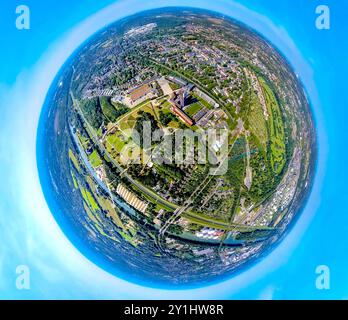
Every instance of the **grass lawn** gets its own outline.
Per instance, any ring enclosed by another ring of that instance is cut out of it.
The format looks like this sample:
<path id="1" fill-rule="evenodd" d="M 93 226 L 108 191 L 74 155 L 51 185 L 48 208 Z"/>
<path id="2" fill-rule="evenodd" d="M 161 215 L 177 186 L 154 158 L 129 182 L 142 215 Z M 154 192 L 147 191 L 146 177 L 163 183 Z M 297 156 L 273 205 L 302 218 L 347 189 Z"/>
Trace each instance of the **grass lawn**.
<path id="1" fill-rule="evenodd" d="M 95 200 L 92 194 L 85 188 L 81 186 L 80 189 L 82 196 L 84 200 L 93 213 L 97 213 L 96 212 L 101 209 Z"/>
<path id="2" fill-rule="evenodd" d="M 110 200 L 103 197 L 98 197 L 98 201 L 104 210 L 107 211 L 107 214 L 117 226 L 118 227 L 121 229 L 125 230 L 126 229 L 118 215 L 115 209 L 112 205 L 112 203 Z"/>
<path id="3" fill-rule="evenodd" d="M 108 151 L 112 151 L 110 149 L 113 147 L 117 152 L 121 152 L 123 148 L 126 143 L 120 136 L 120 133 L 116 133 L 112 135 L 108 135 L 107 138 L 106 137 L 108 143 L 107 146 Z"/>
<path id="4" fill-rule="evenodd" d="M 161 98 L 157 98 L 156 101 L 161 104 L 167 101 L 168 100 L 168 96 L 165 96 Z"/>
<path id="5" fill-rule="evenodd" d="M 130 130 L 132 130 L 134 128 L 136 121 L 134 120 L 130 120 L 128 121 L 122 121 L 122 123 L 120 123 L 120 129 L 124 132 Z"/>
<path id="6" fill-rule="evenodd" d="M 166 101 L 162 103 L 160 109 L 161 107 L 161 110 L 165 113 L 169 113 L 171 112 L 170 109 L 172 106 L 172 104 L 168 101 L 166 99 Z"/>
<path id="7" fill-rule="evenodd" d="M 78 172 L 80 172 L 81 168 L 80 167 L 79 162 L 71 149 L 69 149 L 69 157 L 71 161 L 75 167 Z"/>
<path id="8" fill-rule="evenodd" d="M 135 109 L 143 106 L 147 104 L 152 100 L 150 99 L 146 99 L 146 100 L 131 108 L 134 109 Z"/>
<path id="9" fill-rule="evenodd" d="M 139 105 L 143 106 L 129 113 L 118 122 L 119 126 L 119 128 L 123 131 L 124 131 L 135 128 L 134 127 L 136 122 L 136 118 L 138 117 L 138 113 L 141 111 L 147 112 L 150 113 L 155 116 L 151 107 L 148 103 L 148 101 L 141 104 Z"/>
<path id="10" fill-rule="evenodd" d="M 172 120 L 167 126 L 171 128 L 177 129 L 180 128 L 179 122 L 176 120 Z"/>
<path id="11" fill-rule="evenodd" d="M 89 160 L 93 168 L 96 168 L 102 164 L 102 161 L 97 151 L 98 150 L 94 150 L 89 156 Z"/>
<path id="12" fill-rule="evenodd" d="M 79 189 L 79 187 L 77 181 L 73 172 L 74 171 L 71 171 L 71 175 L 73 180 L 73 182 L 75 189 Z"/>
<path id="13" fill-rule="evenodd" d="M 202 107 L 200 103 L 199 102 L 195 102 L 197 103 L 194 103 L 190 105 L 185 109 L 185 113 L 189 115 L 191 117 L 196 114 L 196 113 L 202 109 Z"/>
<path id="14" fill-rule="evenodd" d="M 213 106 L 205 100 L 197 95 L 195 94 L 192 95 L 202 104 L 202 105 L 208 109 L 213 109 Z"/>
<path id="15" fill-rule="evenodd" d="M 83 205 L 86 212 L 89 218 L 96 224 L 98 224 L 98 221 L 88 206 L 84 201 Z"/>
<path id="16" fill-rule="evenodd" d="M 182 87 L 178 84 L 170 81 L 168 81 L 169 85 L 173 91 L 177 90 Z"/>
<path id="17" fill-rule="evenodd" d="M 134 238 L 127 233 L 126 233 L 122 231 L 117 230 L 118 233 L 122 236 L 124 240 L 131 244 L 132 246 L 137 247 L 137 245 Z"/>
<path id="18" fill-rule="evenodd" d="M 80 142 L 84 149 L 87 149 L 89 147 L 90 143 L 88 138 L 83 135 L 82 135 L 79 133 L 77 133 L 78 138 Z"/>
<path id="19" fill-rule="evenodd" d="M 268 137 L 267 127 L 265 118 L 263 112 L 262 106 L 257 96 L 253 93 L 252 97 L 251 106 L 249 110 L 248 118 L 249 126 L 250 131 L 256 136 L 260 143 L 264 151 L 267 149 Z"/>
<path id="20" fill-rule="evenodd" d="M 273 92 L 262 78 L 259 79 L 262 88 L 264 93 L 269 115 L 269 133 L 270 139 L 271 161 L 272 168 L 275 174 L 280 174 L 286 162 L 286 157 L 285 134 L 284 125 L 280 108 Z"/>

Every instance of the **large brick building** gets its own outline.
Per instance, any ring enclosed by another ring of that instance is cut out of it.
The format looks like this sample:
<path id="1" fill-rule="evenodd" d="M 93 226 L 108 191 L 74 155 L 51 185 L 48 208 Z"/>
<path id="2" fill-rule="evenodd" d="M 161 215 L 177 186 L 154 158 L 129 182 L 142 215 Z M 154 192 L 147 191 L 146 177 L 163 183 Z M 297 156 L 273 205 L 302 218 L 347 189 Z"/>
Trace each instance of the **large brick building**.
<path id="1" fill-rule="evenodd" d="M 194 123 L 192 119 L 183 111 L 176 106 L 174 104 L 171 109 L 173 113 L 180 117 L 180 119 L 181 119 L 190 126 L 192 126 Z"/>

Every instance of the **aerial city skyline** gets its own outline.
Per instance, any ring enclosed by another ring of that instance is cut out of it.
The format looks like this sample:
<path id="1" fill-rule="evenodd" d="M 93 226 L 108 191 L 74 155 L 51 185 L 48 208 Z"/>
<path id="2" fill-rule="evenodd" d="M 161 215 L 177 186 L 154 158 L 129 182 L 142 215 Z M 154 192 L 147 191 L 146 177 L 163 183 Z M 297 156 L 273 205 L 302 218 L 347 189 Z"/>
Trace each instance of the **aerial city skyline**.
<path id="1" fill-rule="evenodd" d="M 259 258 L 281 237 L 301 209 L 312 180 L 315 155 L 315 134 L 308 103 L 300 84 L 285 59 L 262 38 L 244 26 L 222 16 L 202 10 L 163 9 L 123 19 L 101 32 L 81 48 L 62 71 L 55 93 L 47 98 L 48 116 L 43 140 L 49 180 L 58 205 L 64 208 L 66 217 L 92 250 L 96 250 L 117 276 L 117 268 L 126 279 L 128 273 L 133 273 L 145 283 L 198 284 L 230 275 L 246 263 Z"/>

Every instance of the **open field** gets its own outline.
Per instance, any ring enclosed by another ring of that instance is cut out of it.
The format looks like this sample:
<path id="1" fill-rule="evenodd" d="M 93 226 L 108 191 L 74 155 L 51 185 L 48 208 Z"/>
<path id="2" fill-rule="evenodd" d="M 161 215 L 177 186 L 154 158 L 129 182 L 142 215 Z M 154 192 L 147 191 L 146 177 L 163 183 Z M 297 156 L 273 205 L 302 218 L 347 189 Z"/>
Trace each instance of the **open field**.
<path id="1" fill-rule="evenodd" d="M 153 111 L 149 102 L 150 101 L 147 101 L 143 103 L 134 108 L 128 113 L 120 118 L 117 122 L 119 126 L 120 130 L 124 131 L 128 130 L 132 130 L 134 127 L 136 122 L 136 118 L 137 118 L 140 111 L 148 112 L 149 113 L 153 115 L 154 115 Z"/>
<path id="2" fill-rule="evenodd" d="M 95 168 L 99 167 L 102 163 L 102 161 L 96 149 L 88 156 L 90 157 L 88 157 L 91 164 L 93 168 Z"/>
<path id="3" fill-rule="evenodd" d="M 271 163 L 274 173 L 279 174 L 281 173 L 286 162 L 285 132 L 284 127 L 281 111 L 275 96 L 273 92 L 262 78 L 259 79 L 264 94 L 268 110 L 269 116 L 269 131 L 270 141 L 271 159 Z"/>
<path id="4" fill-rule="evenodd" d="M 89 191 L 85 188 L 81 186 L 80 187 L 81 194 L 84 200 L 94 214 L 97 210 L 101 209 L 99 207 L 99 206 L 95 200 L 93 196 L 90 191 Z"/>
<path id="5" fill-rule="evenodd" d="M 199 103 L 208 109 L 213 109 L 213 106 L 205 100 L 199 96 L 197 94 L 193 93 L 193 96 L 197 99 Z"/>
<path id="6" fill-rule="evenodd" d="M 197 102 L 195 103 L 194 103 L 190 105 L 185 109 L 185 113 L 191 117 L 196 114 L 196 113 L 202 109 L 202 105 L 198 102 Z"/>
<path id="7" fill-rule="evenodd" d="M 111 154 L 114 154 L 115 152 L 120 153 L 125 145 L 127 137 L 126 137 L 120 132 L 116 132 L 116 133 L 109 135 L 106 138 L 106 147 L 107 151 Z"/>
<path id="8" fill-rule="evenodd" d="M 251 105 L 249 109 L 248 119 L 249 129 L 257 138 L 264 151 L 267 151 L 268 135 L 266 122 L 261 104 L 257 96 L 253 92 L 252 96 Z"/>
<path id="9" fill-rule="evenodd" d="M 80 172 L 81 170 L 79 163 L 79 162 L 76 157 L 72 150 L 70 148 L 69 151 L 69 158 L 72 162 L 77 171 Z"/>

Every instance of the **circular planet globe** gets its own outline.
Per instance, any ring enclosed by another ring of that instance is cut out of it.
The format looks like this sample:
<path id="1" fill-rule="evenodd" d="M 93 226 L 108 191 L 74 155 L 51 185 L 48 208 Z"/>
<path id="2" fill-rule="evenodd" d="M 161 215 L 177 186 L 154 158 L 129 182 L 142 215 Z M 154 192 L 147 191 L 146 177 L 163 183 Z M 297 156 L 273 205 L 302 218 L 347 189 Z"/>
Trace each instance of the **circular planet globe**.
<path id="1" fill-rule="evenodd" d="M 38 160 L 40 177 L 45 195 L 54 216 L 67 236 L 78 249 L 92 261 L 114 275 L 139 284 L 151 286 L 201 286 L 227 278 L 259 259 L 280 240 L 300 213 L 311 185 L 315 155 L 315 134 L 308 101 L 301 84 L 286 60 L 268 41 L 245 25 L 213 12 L 195 9 L 170 8 L 144 12 L 121 20 L 100 31 L 80 47 L 66 63 L 52 84 L 41 115 L 38 136 Z"/>

